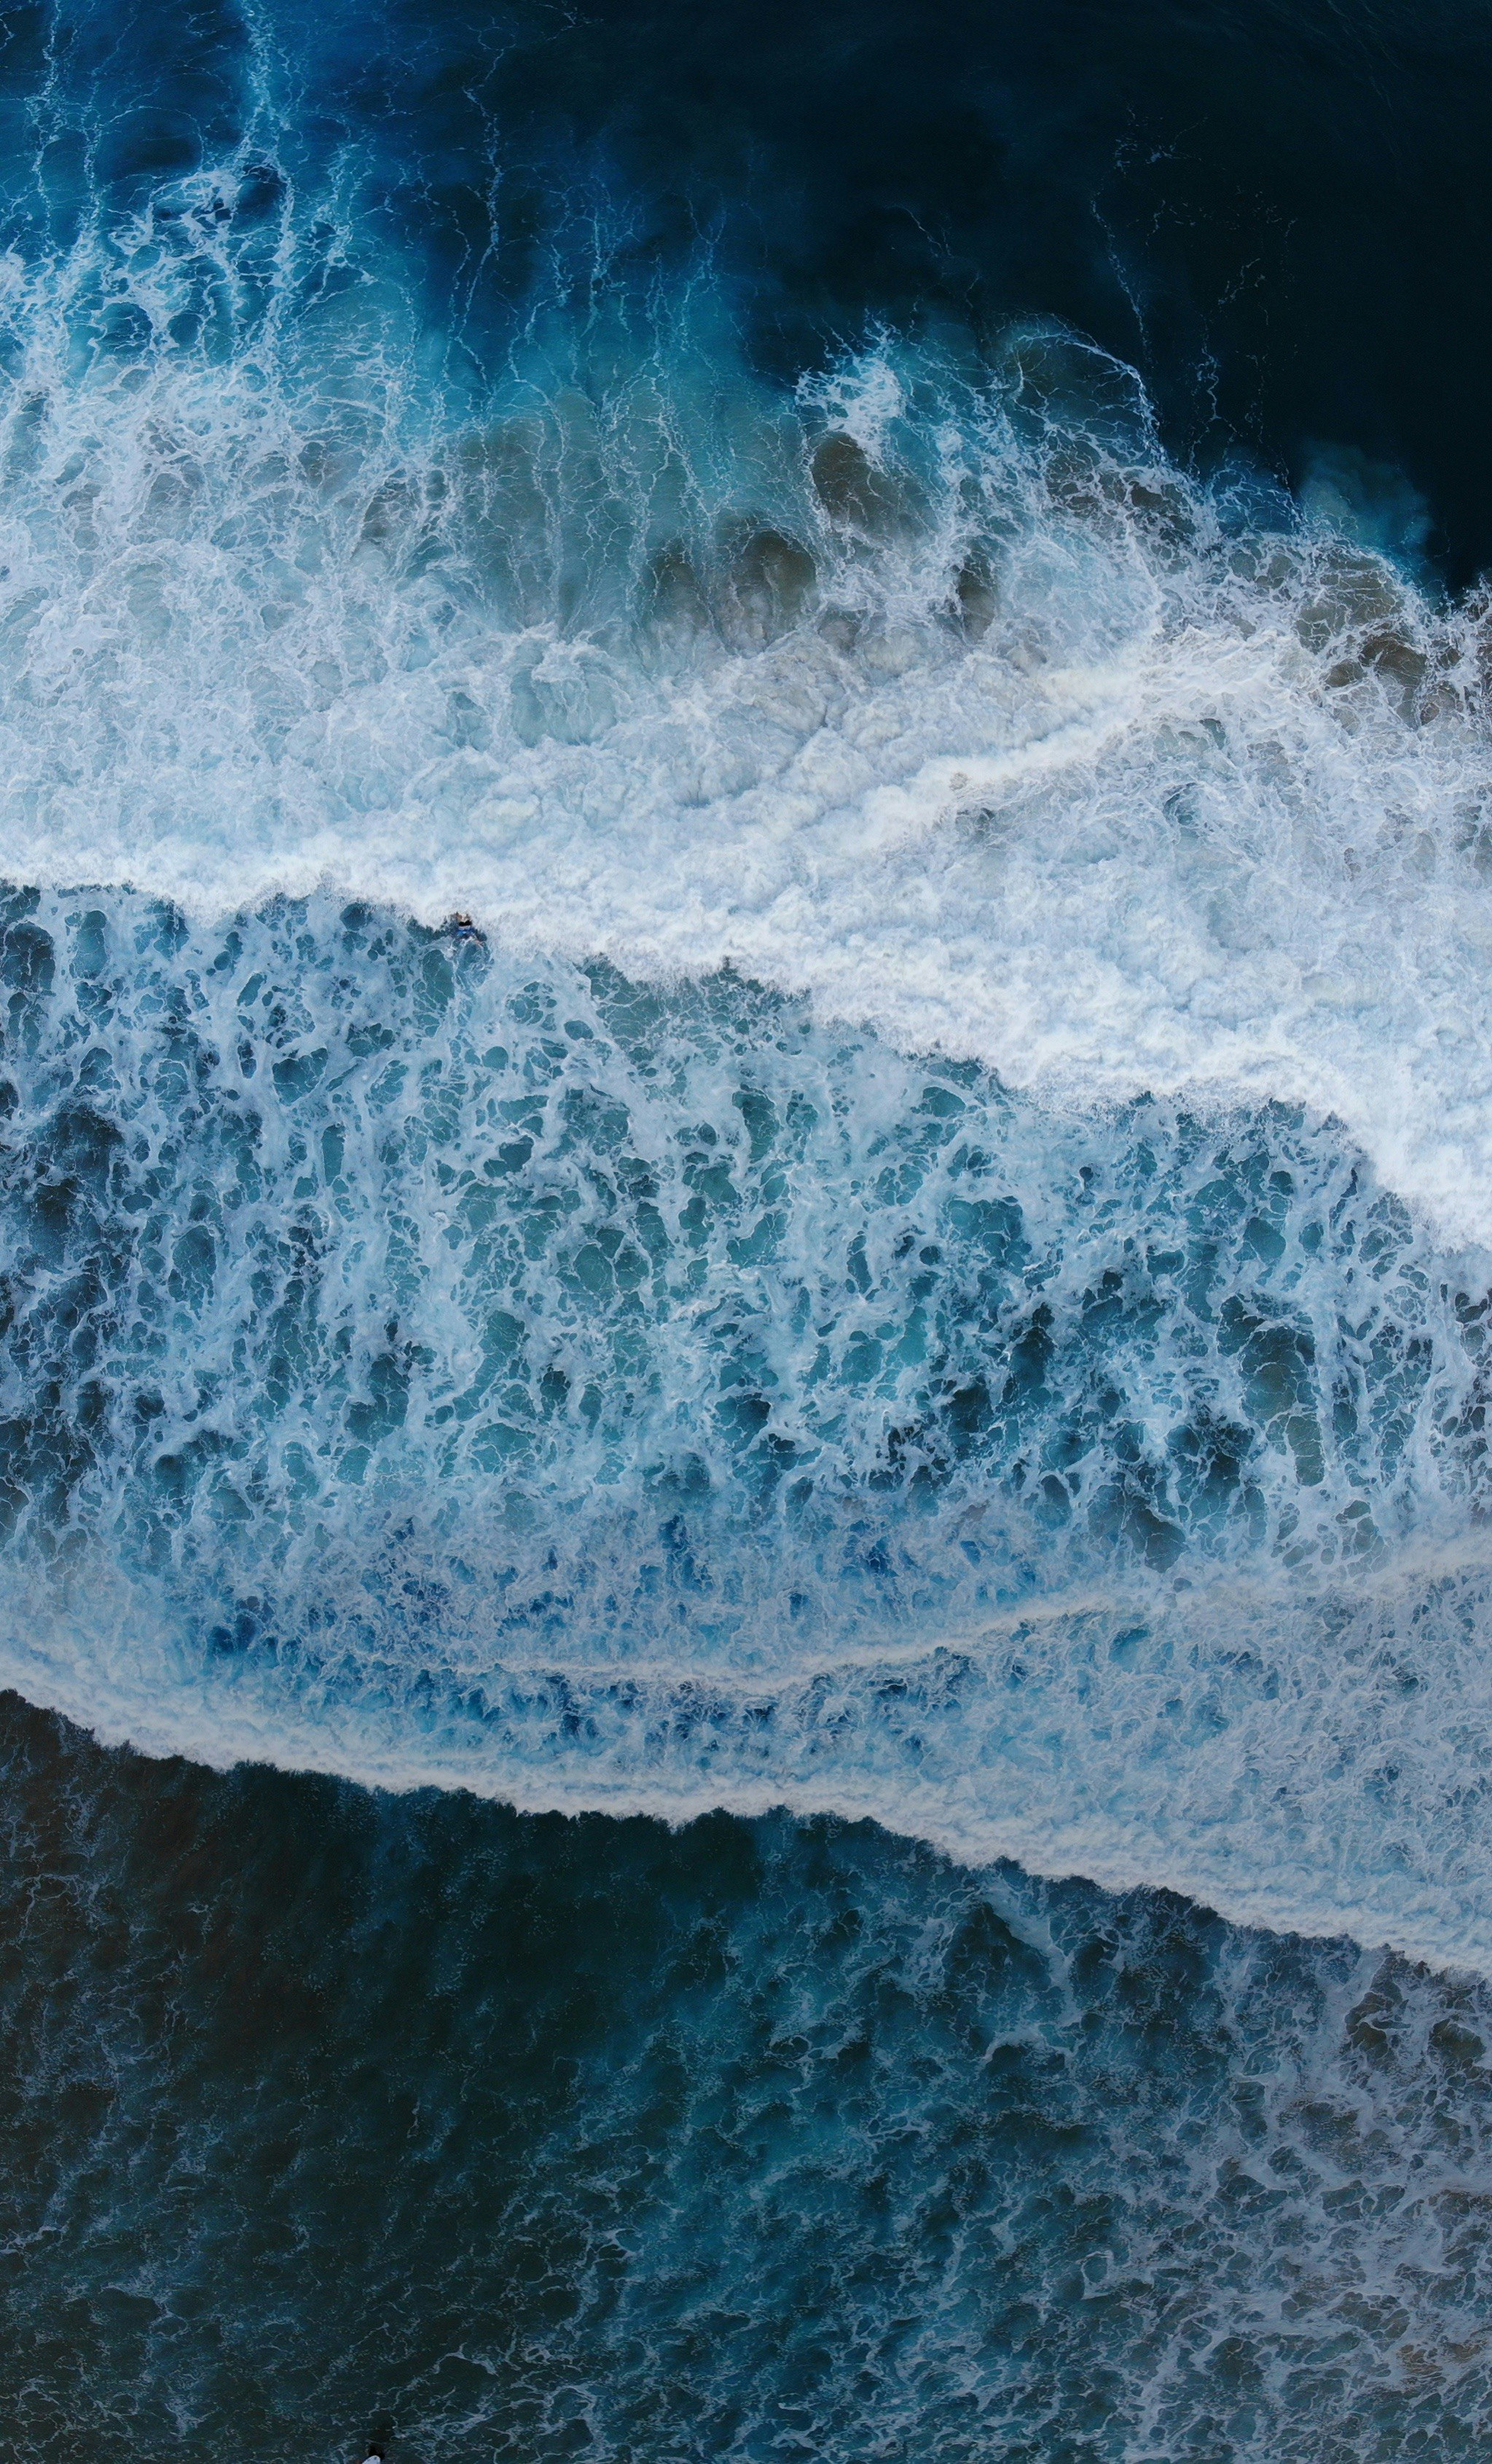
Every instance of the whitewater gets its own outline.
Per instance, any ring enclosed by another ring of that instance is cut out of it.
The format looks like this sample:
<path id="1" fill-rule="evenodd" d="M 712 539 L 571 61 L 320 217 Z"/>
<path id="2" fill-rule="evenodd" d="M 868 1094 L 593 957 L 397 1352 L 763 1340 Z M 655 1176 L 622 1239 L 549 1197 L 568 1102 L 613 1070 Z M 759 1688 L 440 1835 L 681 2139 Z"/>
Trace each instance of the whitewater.
<path id="1" fill-rule="evenodd" d="M 1169 460 L 1131 372 L 1056 328 L 1020 327 L 986 355 L 883 333 L 783 387 L 747 369 L 720 284 L 526 319 L 484 388 L 429 378 L 399 282 L 350 265 L 346 231 L 320 227 L 315 284 L 292 187 L 244 149 L 49 256 L 6 260 L 0 528 L 5 1216 L 2 1680 L 113 1741 L 493 1795 L 523 1808 L 864 1814 L 974 1861 L 1179 1890 L 1241 1922 L 1354 1938 L 1492 1974 L 1484 1352 L 1492 1234 L 1492 769 L 1482 603 L 1445 603 L 1325 480 L 1301 505 L 1243 467 L 1201 483 Z"/>

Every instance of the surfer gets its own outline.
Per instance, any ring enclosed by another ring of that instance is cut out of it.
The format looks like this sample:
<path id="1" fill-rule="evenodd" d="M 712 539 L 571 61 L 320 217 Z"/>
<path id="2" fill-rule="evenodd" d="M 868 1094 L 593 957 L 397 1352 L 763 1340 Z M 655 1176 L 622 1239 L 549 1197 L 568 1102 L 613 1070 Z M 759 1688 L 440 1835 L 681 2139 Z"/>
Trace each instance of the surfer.
<path id="1" fill-rule="evenodd" d="M 463 942 L 474 942 L 485 946 L 486 937 L 468 913 L 457 911 L 449 917 L 446 929 L 455 940 Z"/>

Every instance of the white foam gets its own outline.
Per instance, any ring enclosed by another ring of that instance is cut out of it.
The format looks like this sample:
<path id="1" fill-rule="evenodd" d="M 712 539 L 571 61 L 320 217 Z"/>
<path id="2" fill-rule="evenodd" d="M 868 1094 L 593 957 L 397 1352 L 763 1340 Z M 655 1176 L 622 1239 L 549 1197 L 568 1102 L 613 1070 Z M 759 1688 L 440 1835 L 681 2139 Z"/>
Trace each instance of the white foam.
<path id="1" fill-rule="evenodd" d="M 1492 1681 L 1483 1645 L 1490 1586 L 1485 1550 L 1432 1566 L 1413 1558 L 1313 1595 L 1237 1576 L 1168 1600 L 1133 1589 L 1047 1604 L 905 1654 L 829 1657 L 789 1677 L 749 1682 L 698 1661 L 622 1670 L 569 1649 L 560 1662 L 492 1661 L 434 1695 L 407 1659 L 392 1681 L 393 1656 L 357 1679 L 340 1663 L 204 1662 L 163 1626 L 159 1600 L 131 1588 L 105 1560 L 90 1563 L 77 1586 L 22 1587 L 10 1574 L 0 1678 L 112 1741 L 223 1766 L 244 1759 L 340 1773 L 380 1788 L 458 1787 L 532 1811 L 643 1813 L 679 1823 L 710 1809 L 867 1816 L 978 1866 L 1008 1857 L 1038 1875 L 1082 1875 L 1108 1888 L 1170 1887 L 1242 1924 L 1384 1945 L 1440 1968 L 1492 1972 L 1481 1744 L 1492 1710 Z"/>
<path id="2" fill-rule="evenodd" d="M 413 451 L 382 427 L 327 443 L 301 400 L 165 362 L 144 380 L 65 391 L 34 341 L 35 383 L 11 387 L 4 549 L 1 869 L 36 882 L 129 881 L 205 913 L 328 882 L 432 918 L 458 906 L 522 949 L 593 956 L 664 978 L 734 963 L 909 1046 L 979 1057 L 1015 1084 L 1086 1105 L 1145 1091 L 1267 1092 L 1335 1113 L 1446 1241 L 1492 1235 L 1492 1040 L 1487 737 L 1472 697 L 1469 621 L 1443 622 L 1380 561 L 1327 538 L 1235 536 L 1148 446 L 1018 425 L 1008 377 L 978 393 L 874 356 L 792 416 L 747 394 L 753 433 L 725 479 L 669 486 L 660 408 L 615 446 L 618 413 L 585 415 L 587 448 L 613 451 L 616 496 L 645 496 L 611 581 L 643 595 L 671 533 L 686 617 L 630 630 L 592 574 L 592 629 L 517 619 L 516 569 L 543 560 L 524 524 L 594 533 L 596 505 L 550 501 L 578 452 L 573 404 Z M 731 490 L 758 486 L 770 447 L 783 463 L 774 520 L 792 523 L 818 560 L 819 585 L 785 634 L 764 643 L 700 629 Z M 824 502 L 805 460 L 828 418 L 878 453 Z M 950 626 L 956 576 L 977 568 L 994 617 L 976 643 Z M 527 452 L 538 515 L 513 475 Z"/>
<path id="3" fill-rule="evenodd" d="M 903 1047 L 975 1057 L 1048 1103 L 1087 1112 L 1134 1094 L 1277 1097 L 1335 1116 L 1443 1243 L 1492 1241 L 1492 788 L 1475 608 L 1444 615 L 1373 555 L 1201 495 L 1167 466 L 1134 404 L 1064 410 L 1073 368 L 1036 404 L 1041 337 L 976 380 L 888 345 L 784 404 L 733 367 L 667 353 L 602 390 L 529 365 L 478 421 L 413 413 L 358 300 L 291 344 L 262 334 L 224 367 L 165 348 L 82 363 L 46 282 L 11 268 L 18 366 L 0 406 L 0 872 L 43 886 L 127 882 L 206 917 L 329 884 L 431 920 L 465 908 L 512 950 L 560 961 L 600 955 L 665 982 L 732 964 Z M 461 1637 L 428 1666 L 404 1628 L 336 1663 L 297 1650 L 215 1661 L 170 1587 L 134 1584 L 103 1551 L 83 1593 L 14 1567 L 0 1669 L 105 1734 L 218 1761 L 247 1751 L 398 1785 L 460 1783 L 531 1804 L 823 1806 L 871 1814 L 967 1855 L 1181 1887 L 1246 1919 L 1359 1934 L 1453 1964 L 1492 1962 L 1492 1918 L 1475 1761 L 1487 1714 L 1484 1573 L 1399 1559 L 1398 1590 L 1294 1591 L 1236 1568 L 1189 1595 L 1143 1582 L 1029 1629 L 905 1635 L 892 1679 L 882 1645 L 805 1674 L 777 1661 L 753 1695 L 689 1633 L 658 1675 L 567 1648 L 562 1674 Z M 161 331 L 174 296 L 142 230 L 131 296 Z M 1433 1542 L 1460 1541 L 1469 1508 L 1452 1483 Z"/>

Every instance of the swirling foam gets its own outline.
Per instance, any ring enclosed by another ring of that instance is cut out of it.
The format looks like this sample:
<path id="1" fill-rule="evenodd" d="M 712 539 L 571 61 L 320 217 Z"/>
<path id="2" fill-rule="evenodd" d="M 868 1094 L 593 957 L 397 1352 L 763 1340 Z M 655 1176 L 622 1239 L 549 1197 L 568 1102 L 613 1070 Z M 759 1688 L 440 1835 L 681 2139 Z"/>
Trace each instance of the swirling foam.
<path id="1" fill-rule="evenodd" d="M 127 880 L 207 915 L 327 883 L 432 920 L 459 906 L 516 949 L 613 961 L 664 979 L 735 964 L 905 1046 L 981 1059 L 1010 1083 L 1082 1105 L 1149 1093 L 1271 1094 L 1331 1113 L 1449 1242 L 1492 1231 L 1487 755 L 1475 616 L 1444 617 L 1374 554 L 1192 486 L 1164 462 L 1123 371 L 1037 336 L 981 380 L 888 345 L 783 403 L 731 364 L 719 337 L 684 334 L 627 370 L 534 353 L 477 424 L 413 428 L 390 375 L 372 387 L 364 334 L 321 339 L 365 399 L 327 406 L 327 378 L 257 340 L 225 369 L 166 349 L 96 362 L 79 385 L 69 329 L 15 264 L 15 374 L 3 402 L 4 871 L 44 885 Z"/>
<path id="2" fill-rule="evenodd" d="M 33 897 L 14 901 L 0 957 L 12 990 L 1 1500 L 9 1529 L 4 1678 L 108 1733 L 212 1761 L 257 1755 L 395 1785 L 461 1784 L 529 1806 L 826 1807 L 872 1814 L 972 1858 L 1176 1884 L 1250 1920 L 1363 1933 L 1454 1964 L 1492 1961 L 1476 1741 L 1485 1718 L 1484 1307 L 1333 1132 L 1274 1106 L 1220 1126 L 1151 1102 L 1121 1122 L 1063 1123 L 967 1065 L 916 1063 L 733 978 L 662 995 L 597 967 L 540 975 L 366 909 L 284 903 L 212 932 L 142 899 Z"/>
<path id="3" fill-rule="evenodd" d="M 252 1751 L 398 1783 L 450 1779 L 531 1804 L 827 1804 L 875 1814 L 971 1854 L 1177 1885 L 1270 1924 L 1350 1928 L 1449 1962 L 1492 1960 L 1477 1746 L 1486 1707 L 1481 1333 L 1492 1193 L 1488 767 L 1479 609 L 1442 610 L 1380 558 L 1245 484 L 1202 490 L 1167 464 L 1127 372 L 1052 335 L 1025 334 L 980 369 L 886 341 L 785 400 L 745 374 L 710 302 L 690 297 L 650 327 L 534 325 L 479 406 L 430 389 L 389 285 L 308 286 L 292 205 L 238 164 L 79 236 L 67 266 L 10 258 L 0 519 L 0 869 L 30 887 L 5 913 L 11 1266 L 5 1423 L 9 1679 L 109 1732 L 213 1758 Z M 422 929 L 463 909 L 492 946 Z"/>

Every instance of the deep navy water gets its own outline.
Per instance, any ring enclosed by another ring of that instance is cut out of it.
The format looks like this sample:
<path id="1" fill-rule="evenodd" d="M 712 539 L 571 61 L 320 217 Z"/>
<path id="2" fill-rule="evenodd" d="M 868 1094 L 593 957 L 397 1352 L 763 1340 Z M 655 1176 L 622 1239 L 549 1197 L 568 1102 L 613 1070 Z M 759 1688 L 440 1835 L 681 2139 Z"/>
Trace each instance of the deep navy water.
<path id="1" fill-rule="evenodd" d="M 8 11 L 0 57 L 0 2423 L 16 2457 L 347 2457 L 377 2434 L 391 2461 L 1385 2464 L 1484 2454 L 1492 2432 L 1489 1328 L 1492 1324 L 1492 462 L 1487 455 L 1492 23 L 1482 7 L 744 6 L 125 6 Z"/>

